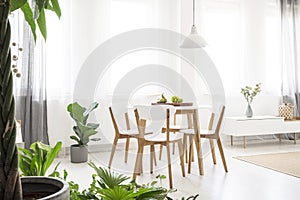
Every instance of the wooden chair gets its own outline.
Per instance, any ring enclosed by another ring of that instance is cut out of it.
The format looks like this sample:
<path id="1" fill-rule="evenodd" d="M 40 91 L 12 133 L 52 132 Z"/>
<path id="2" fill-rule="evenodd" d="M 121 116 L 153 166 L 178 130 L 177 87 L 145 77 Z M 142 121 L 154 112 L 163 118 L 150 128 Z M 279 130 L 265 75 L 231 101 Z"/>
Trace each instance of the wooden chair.
<path id="1" fill-rule="evenodd" d="M 112 145 L 112 148 L 109 162 L 108 167 L 110 170 L 112 162 L 117 145 L 119 139 L 126 139 L 125 150 L 125 160 L 124 158 L 125 163 L 127 163 L 128 157 L 128 153 L 130 141 L 131 138 L 137 138 L 139 134 L 139 133 L 138 129 L 131 129 L 127 112 L 123 115 L 125 115 L 125 119 L 126 125 L 127 130 L 120 130 L 116 120 L 115 118 L 111 107 L 109 107 L 110 114 L 114 128 L 115 132 L 115 136 L 114 141 Z M 147 134 L 151 134 L 151 132 L 147 132 Z"/>
<path id="2" fill-rule="evenodd" d="M 153 167 L 154 145 L 161 145 L 166 146 L 167 152 L 168 174 L 169 180 L 169 184 L 170 188 L 173 188 L 171 160 L 170 144 L 175 143 L 177 142 L 180 156 L 181 169 L 182 171 L 182 176 L 185 177 L 184 160 L 183 155 L 182 138 L 182 134 L 170 134 L 170 109 L 166 109 L 166 123 L 165 134 L 159 133 L 161 134 L 145 136 L 146 120 L 147 119 L 140 119 L 138 109 L 135 109 L 135 113 L 138 124 L 139 135 L 138 142 L 138 150 L 135 164 L 133 176 L 133 180 L 135 180 L 137 175 L 140 171 L 142 164 L 142 160 L 144 149 L 145 146 L 150 145 L 151 154 L 150 155 L 150 173 L 153 173 Z"/>
<path id="3" fill-rule="evenodd" d="M 219 118 L 215 130 L 211 130 L 213 129 L 213 123 L 215 115 L 213 112 L 211 115 L 209 124 L 208 129 L 201 129 L 200 132 L 200 138 L 205 138 L 209 139 L 213 161 L 214 164 L 216 164 L 216 159 L 215 155 L 214 142 L 213 140 L 216 140 L 220 153 L 224 168 L 225 172 L 228 172 L 227 166 L 223 149 L 221 141 L 219 134 L 220 134 L 220 130 L 223 118 L 224 118 L 225 106 L 222 106 L 221 109 Z M 189 137 L 190 141 L 189 153 L 188 166 L 188 173 L 190 173 L 191 169 L 193 143 L 195 135 L 194 130 L 195 129 L 188 129 L 183 131 L 181 132 L 183 132 L 185 136 Z"/>

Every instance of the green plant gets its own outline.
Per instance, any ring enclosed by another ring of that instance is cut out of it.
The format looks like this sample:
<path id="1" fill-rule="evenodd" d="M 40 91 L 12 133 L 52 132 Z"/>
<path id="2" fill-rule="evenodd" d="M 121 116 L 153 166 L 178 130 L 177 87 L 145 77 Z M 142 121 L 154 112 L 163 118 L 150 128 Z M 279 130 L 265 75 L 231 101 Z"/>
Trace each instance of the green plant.
<path id="1" fill-rule="evenodd" d="M 23 176 L 45 176 L 47 171 L 60 151 L 62 144 L 61 142 L 57 142 L 55 146 L 53 148 L 40 142 L 36 142 L 32 143 L 29 150 L 23 148 L 19 148 L 19 168 Z M 54 176 L 55 173 L 57 168 L 60 163 L 59 163 L 55 166 L 54 171 L 48 176 Z"/>
<path id="2" fill-rule="evenodd" d="M 163 175 L 160 174 L 155 177 L 160 180 L 160 186 L 162 186 L 162 180 L 166 179 L 166 177 L 167 176 Z"/>
<path id="3" fill-rule="evenodd" d="M 252 102 L 254 97 L 261 92 L 261 83 L 259 83 L 254 86 L 256 87 L 246 86 L 244 87 L 246 88 L 241 88 L 241 92 L 246 100 L 248 104 L 252 104 L 250 103 Z"/>
<path id="4" fill-rule="evenodd" d="M 165 199 L 169 191 L 167 189 L 160 187 L 155 187 L 156 182 L 152 182 L 151 184 L 137 185 L 135 181 L 132 181 L 126 184 L 127 183 L 123 183 L 131 178 L 124 175 L 115 173 L 100 167 L 98 167 L 92 162 L 88 164 L 94 169 L 96 173 L 93 177 L 93 181 L 89 189 L 82 192 L 81 199 L 87 199 L 90 197 L 94 197 L 91 199 L 112 200 L 131 200 L 136 199 L 140 200 L 153 199 L 161 200 Z"/>
<path id="5" fill-rule="evenodd" d="M 79 190 L 79 184 L 72 181 L 68 181 L 70 189 L 70 199 L 75 200 L 139 200 L 172 200 L 172 198 L 168 197 L 168 194 L 176 191 L 175 189 L 169 190 L 162 187 L 156 187 L 157 181 L 153 181 L 150 183 L 139 185 L 134 181 L 129 182 L 125 182 L 131 178 L 124 175 L 115 173 L 111 171 L 97 166 L 92 162 L 88 164 L 95 170 L 96 174 L 92 174 L 92 182 L 89 187 L 81 192 Z M 54 176 L 67 181 L 68 172 L 64 169 L 63 178 L 58 171 Z M 198 194 L 194 196 L 190 196 L 186 198 L 182 197 L 182 200 L 195 200 L 199 196 Z M 155 178 L 162 180 L 166 178 L 165 175 L 159 175 Z"/>
<path id="6" fill-rule="evenodd" d="M 172 96 L 171 99 L 172 102 L 175 103 L 182 103 L 183 101 L 183 99 L 178 96 Z"/>
<path id="7" fill-rule="evenodd" d="M 75 122 L 77 126 L 73 126 L 73 129 L 76 134 L 77 135 L 70 136 L 70 138 L 76 141 L 80 146 L 85 145 L 89 142 L 89 137 L 97 133 L 96 129 L 100 126 L 98 125 L 100 124 L 90 123 L 87 122 L 89 115 L 92 111 L 98 107 L 98 103 L 97 102 L 93 102 L 88 108 L 83 107 L 76 102 L 68 105 L 67 110 L 70 114 L 70 115 Z"/>
<path id="8" fill-rule="evenodd" d="M 18 151 L 15 142 L 16 137 L 15 114 L 15 104 L 13 92 L 13 76 L 11 68 L 11 52 L 10 43 L 11 29 L 9 19 L 9 14 L 14 11 L 20 9 L 23 11 L 25 20 L 27 21 L 32 31 L 34 37 L 36 40 L 36 27 L 37 25 L 46 41 L 47 35 L 45 11 L 46 10 L 54 11 L 59 18 L 61 15 L 61 11 L 59 5 L 58 0 L 0 0 L 0 38 L 1 42 L 0 49 L 0 55 L 1 59 L 0 66 L 0 111 L 1 115 L 0 124 L 0 189 L 0 200 L 22 199 L 21 185 L 18 168 Z M 31 8 L 29 4 L 35 5 Z"/>

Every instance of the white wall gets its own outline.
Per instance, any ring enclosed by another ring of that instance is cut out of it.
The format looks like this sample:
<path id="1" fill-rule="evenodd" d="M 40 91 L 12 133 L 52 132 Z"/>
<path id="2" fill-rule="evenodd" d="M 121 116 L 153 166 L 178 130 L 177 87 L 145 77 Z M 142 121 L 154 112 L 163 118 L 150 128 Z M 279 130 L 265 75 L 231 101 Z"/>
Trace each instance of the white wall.
<path id="1" fill-rule="evenodd" d="M 66 110 L 67 105 L 73 101 L 73 91 L 78 73 L 87 56 L 99 45 L 114 35 L 137 28 L 162 28 L 182 32 L 185 36 L 189 33 L 192 23 L 192 1 L 167 0 L 163 1 L 159 0 L 146 1 L 134 0 L 89 0 L 89 4 L 83 0 L 65 0 L 60 2 L 63 14 L 60 21 L 54 16 L 48 18 L 47 64 L 48 106 L 49 139 L 51 143 L 62 140 L 64 146 L 68 146 L 73 142 L 68 138 L 73 133 L 72 129 L 73 123 Z M 199 33 L 205 37 L 209 44 L 206 50 L 215 63 L 224 82 L 226 95 L 226 116 L 233 116 L 244 115 L 246 108 L 246 102 L 240 93 L 240 88 L 246 85 L 252 85 L 258 82 L 262 82 L 262 91 L 252 103 L 254 115 L 277 115 L 277 109 L 280 99 L 280 74 L 279 63 L 276 59 L 276 52 L 266 50 L 264 41 L 275 44 L 277 33 L 272 35 L 269 39 L 265 37 L 265 24 L 260 20 L 266 13 L 265 7 L 257 7 L 261 1 L 243 0 L 223 1 L 231 3 L 223 7 L 218 4 L 222 1 L 210 0 L 198 0 L 197 5 L 196 25 Z M 101 131 L 96 137 L 103 138 L 99 143 L 105 144 L 111 142 L 114 135 L 113 129 L 108 112 L 108 107 L 111 103 L 112 90 L 118 76 L 109 77 L 110 82 L 105 82 L 107 89 L 103 96 L 103 91 L 98 91 L 101 95 L 95 96 L 95 100 L 100 102 L 100 107 L 96 110 L 92 120 L 100 123 Z M 187 65 L 165 55 L 159 54 L 155 59 L 136 56 L 141 59 L 135 63 L 127 57 L 126 65 L 137 66 L 143 64 L 158 62 L 171 66 L 177 65 L 183 76 L 189 77 L 189 82 L 198 90 L 200 104 L 210 104 L 209 92 L 203 81 L 191 73 Z M 224 8 L 230 15 L 228 19 L 233 20 L 230 25 L 234 26 L 235 22 L 239 22 L 245 26 L 241 30 L 235 27 L 238 32 L 237 37 L 228 38 L 229 30 L 221 23 L 219 17 L 214 18 L 214 11 L 219 12 Z M 200 110 L 200 117 L 204 127 L 208 123 L 209 110 Z M 120 64 L 116 63 L 116 69 L 112 73 L 121 72 L 126 73 Z M 92 102 L 80 97 L 80 103 L 87 105 Z M 249 34 L 241 35 L 247 30 Z M 266 51 L 269 57 L 265 59 Z M 245 57 L 245 53 L 252 56 Z M 244 8 L 249 8 L 244 13 Z M 253 13 L 256 17 L 252 18 Z M 276 20 L 271 22 L 275 24 Z"/>

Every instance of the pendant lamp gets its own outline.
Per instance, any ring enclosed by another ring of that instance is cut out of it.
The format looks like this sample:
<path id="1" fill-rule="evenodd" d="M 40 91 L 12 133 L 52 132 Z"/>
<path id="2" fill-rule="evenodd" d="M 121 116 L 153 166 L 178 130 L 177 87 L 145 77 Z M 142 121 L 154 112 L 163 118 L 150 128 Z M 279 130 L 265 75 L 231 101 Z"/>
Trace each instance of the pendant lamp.
<path id="1" fill-rule="evenodd" d="M 197 29 L 195 25 L 195 0 L 193 0 L 193 25 L 192 25 L 190 34 L 185 38 L 180 46 L 180 48 L 201 48 L 207 46 L 207 42 L 198 34 Z"/>

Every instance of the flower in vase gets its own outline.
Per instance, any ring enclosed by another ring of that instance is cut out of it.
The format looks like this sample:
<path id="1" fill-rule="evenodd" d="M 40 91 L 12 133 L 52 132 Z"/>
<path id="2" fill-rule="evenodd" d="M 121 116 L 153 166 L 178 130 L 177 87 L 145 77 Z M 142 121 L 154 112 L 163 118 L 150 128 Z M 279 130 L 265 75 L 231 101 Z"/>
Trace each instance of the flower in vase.
<path id="1" fill-rule="evenodd" d="M 248 104 L 252 104 L 250 103 L 252 102 L 254 97 L 261 92 L 261 83 L 258 83 L 254 86 L 256 87 L 246 86 L 244 87 L 246 88 L 241 88 L 241 92 L 246 100 Z"/>

